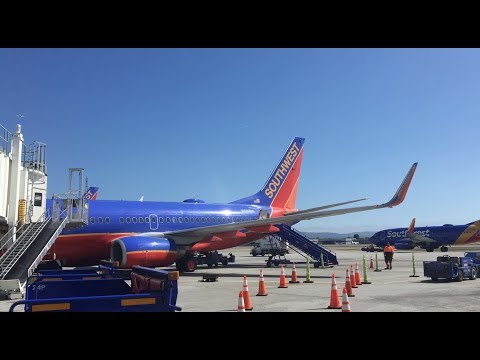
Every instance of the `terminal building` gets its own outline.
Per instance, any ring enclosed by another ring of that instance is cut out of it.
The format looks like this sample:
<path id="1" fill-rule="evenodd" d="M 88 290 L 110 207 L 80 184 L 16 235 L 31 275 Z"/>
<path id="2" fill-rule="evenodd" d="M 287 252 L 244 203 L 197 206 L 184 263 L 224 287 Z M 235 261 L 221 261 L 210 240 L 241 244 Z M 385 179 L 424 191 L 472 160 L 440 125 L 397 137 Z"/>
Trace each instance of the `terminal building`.
<path id="1" fill-rule="evenodd" d="M 17 125 L 14 134 L 0 124 L 0 238 L 11 229 L 37 220 L 46 210 L 47 183 L 46 150 L 46 144 L 35 141 L 27 146 L 21 130 L 21 125 Z"/>

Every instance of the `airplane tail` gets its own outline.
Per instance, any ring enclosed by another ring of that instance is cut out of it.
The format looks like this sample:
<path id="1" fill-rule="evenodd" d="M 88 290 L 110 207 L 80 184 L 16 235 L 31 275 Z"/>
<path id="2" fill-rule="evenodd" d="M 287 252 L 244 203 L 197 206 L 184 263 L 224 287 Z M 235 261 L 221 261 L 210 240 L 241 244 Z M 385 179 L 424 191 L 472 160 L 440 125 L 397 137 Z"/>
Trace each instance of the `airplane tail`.
<path id="1" fill-rule="evenodd" d="M 303 154 L 304 138 L 295 137 L 278 164 L 261 190 L 255 194 L 232 202 L 230 203 L 258 205 L 289 209 L 295 209 L 295 205 L 299 178 Z"/>
<path id="2" fill-rule="evenodd" d="M 86 200 L 91 200 L 89 201 L 96 200 L 98 193 L 99 188 L 97 187 L 89 187 L 85 193 L 82 198 Z"/>
<path id="3" fill-rule="evenodd" d="M 412 234 L 414 232 L 415 222 L 415 218 L 413 218 L 407 231 L 407 234 Z"/>

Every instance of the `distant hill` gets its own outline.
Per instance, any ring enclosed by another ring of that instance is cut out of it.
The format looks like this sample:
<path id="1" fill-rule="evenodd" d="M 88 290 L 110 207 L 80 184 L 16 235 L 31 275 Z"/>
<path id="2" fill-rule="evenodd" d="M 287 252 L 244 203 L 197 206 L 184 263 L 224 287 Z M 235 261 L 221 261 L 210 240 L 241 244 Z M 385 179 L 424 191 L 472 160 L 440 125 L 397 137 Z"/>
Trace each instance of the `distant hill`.
<path id="1" fill-rule="evenodd" d="M 344 239 L 348 237 L 352 237 L 355 235 L 353 234 L 358 234 L 360 238 L 363 238 L 372 236 L 375 232 L 367 232 L 369 231 L 361 232 L 342 233 L 320 232 L 304 232 L 298 231 L 308 238 L 311 239 L 317 238 L 322 239 Z"/>

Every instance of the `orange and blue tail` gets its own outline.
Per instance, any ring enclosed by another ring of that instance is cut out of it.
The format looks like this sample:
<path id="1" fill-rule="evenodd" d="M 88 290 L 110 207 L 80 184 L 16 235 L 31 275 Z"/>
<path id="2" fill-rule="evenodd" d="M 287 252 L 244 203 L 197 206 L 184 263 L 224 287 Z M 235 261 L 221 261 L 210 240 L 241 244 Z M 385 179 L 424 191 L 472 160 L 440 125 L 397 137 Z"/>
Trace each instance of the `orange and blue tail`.
<path id="1" fill-rule="evenodd" d="M 231 203 L 268 206 L 287 209 L 295 209 L 295 205 L 299 178 L 303 154 L 304 138 L 295 137 L 292 142 L 262 189 L 254 195 L 234 201 Z"/>
<path id="2" fill-rule="evenodd" d="M 407 231 L 407 234 L 412 234 L 414 232 L 415 224 L 415 218 L 413 218 Z"/>
<path id="3" fill-rule="evenodd" d="M 99 188 L 97 187 L 89 187 L 87 191 L 85 193 L 82 198 L 86 200 L 91 200 L 89 201 L 96 200 L 98 193 Z"/>

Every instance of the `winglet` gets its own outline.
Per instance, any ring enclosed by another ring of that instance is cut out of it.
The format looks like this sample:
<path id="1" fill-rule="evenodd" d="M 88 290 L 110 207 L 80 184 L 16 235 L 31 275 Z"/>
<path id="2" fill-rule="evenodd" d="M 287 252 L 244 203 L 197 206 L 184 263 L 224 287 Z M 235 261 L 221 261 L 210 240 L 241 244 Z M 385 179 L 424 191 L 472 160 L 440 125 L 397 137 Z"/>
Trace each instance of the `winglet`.
<path id="1" fill-rule="evenodd" d="M 409 227 L 407 231 L 407 234 L 412 234 L 414 230 L 415 224 L 415 218 L 413 218 Z"/>
<path id="2" fill-rule="evenodd" d="M 381 207 L 393 207 L 402 203 L 407 193 L 410 184 L 416 169 L 418 162 L 414 163 L 405 177 L 397 191 L 390 201 L 386 203 L 381 205 Z"/>

